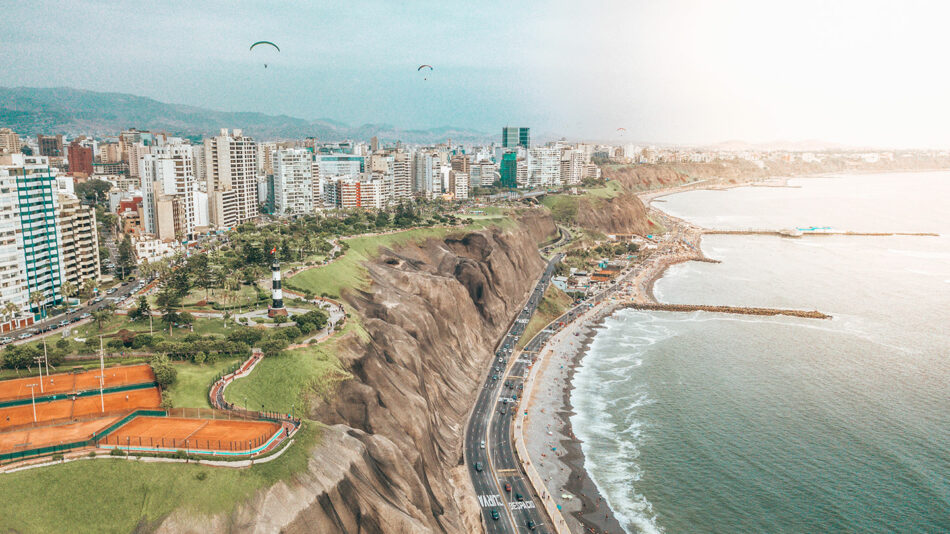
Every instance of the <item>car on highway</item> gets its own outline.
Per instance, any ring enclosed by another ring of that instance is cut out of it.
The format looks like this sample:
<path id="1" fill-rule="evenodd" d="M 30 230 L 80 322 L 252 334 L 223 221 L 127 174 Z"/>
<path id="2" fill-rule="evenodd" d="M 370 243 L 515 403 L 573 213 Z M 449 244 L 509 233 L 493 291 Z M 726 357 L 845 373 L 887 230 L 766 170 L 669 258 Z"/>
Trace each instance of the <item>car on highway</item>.
<path id="1" fill-rule="evenodd" d="M 485 441 L 483 440 L 481 440 L 480 444 L 480 448 L 484 449 L 485 447 Z"/>
<path id="2" fill-rule="evenodd" d="M 79 319 L 85 319 L 91 317 L 91 314 L 87 312 L 82 314 L 79 317 Z"/>
<path id="3" fill-rule="evenodd" d="M 499 412 L 501 414 L 506 414 L 506 408 L 502 407 Z"/>
<path id="4" fill-rule="evenodd" d="M 506 483 L 504 487 L 505 491 L 509 493 L 511 492 L 512 488 L 511 484 L 510 483 Z"/>
<path id="5" fill-rule="evenodd" d="M 492 378 L 493 381 L 497 381 L 498 379 L 498 375 L 496 374 L 497 375 L 493 375 Z"/>
<path id="6" fill-rule="evenodd" d="M 490 512 L 491 517 L 492 519 L 497 521 L 500 517 L 499 513 L 496 509 L 492 509 Z"/>
<path id="7" fill-rule="evenodd" d="M 521 493 L 517 493 L 516 491 L 515 496 L 516 500 L 520 502 L 522 502 L 525 500 L 523 495 Z"/>
<path id="8" fill-rule="evenodd" d="M 116 287 L 112 287 L 106 291 L 107 294 L 111 294 L 115 292 L 117 289 Z"/>
<path id="9" fill-rule="evenodd" d="M 61 320 L 58 324 L 59 327 L 63 327 L 68 325 L 70 321 L 66 320 Z"/>
<path id="10" fill-rule="evenodd" d="M 476 462 L 474 467 L 477 472 L 482 472 L 483 470 L 483 466 L 482 462 Z"/>
<path id="11" fill-rule="evenodd" d="M 532 520 L 528 520 L 526 524 L 527 528 L 532 531 L 535 530 L 536 526 L 535 522 Z"/>
<path id="12" fill-rule="evenodd" d="M 31 334 L 29 333 L 20 333 L 22 334 L 18 335 L 18 339 L 27 339 L 31 337 Z"/>

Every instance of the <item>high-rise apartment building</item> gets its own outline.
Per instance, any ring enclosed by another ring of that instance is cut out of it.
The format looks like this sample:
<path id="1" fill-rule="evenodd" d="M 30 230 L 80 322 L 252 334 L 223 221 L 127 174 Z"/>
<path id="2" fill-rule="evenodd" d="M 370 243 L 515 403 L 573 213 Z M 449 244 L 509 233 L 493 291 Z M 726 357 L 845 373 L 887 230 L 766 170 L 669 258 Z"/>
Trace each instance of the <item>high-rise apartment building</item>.
<path id="1" fill-rule="evenodd" d="M 128 159 L 129 171 L 130 176 L 135 177 L 141 177 L 139 163 L 142 157 L 152 153 L 152 147 L 140 143 L 128 145 L 126 151 Z"/>
<path id="2" fill-rule="evenodd" d="M 95 208 L 82 205 L 76 196 L 59 192 L 57 211 L 57 223 L 61 240 L 61 250 L 64 280 L 72 283 L 77 288 L 81 286 L 86 279 L 98 279 L 100 272 L 98 237 L 96 223 Z"/>
<path id="3" fill-rule="evenodd" d="M 0 154 L 11 154 L 20 152 L 20 141 L 18 135 L 9 128 L 0 128 Z"/>
<path id="4" fill-rule="evenodd" d="M 13 164 L 0 168 L 0 173 L 4 172 L 13 177 L 16 188 L 20 234 L 22 249 L 21 265 L 24 273 L 29 307 L 35 313 L 45 313 L 47 308 L 62 301 L 60 290 L 63 281 L 60 237 L 57 231 L 56 217 L 58 201 L 55 174 L 46 156 L 28 156 L 13 154 L 11 158 Z M 33 302 L 31 297 L 36 294 L 41 295 L 39 302 Z"/>
<path id="5" fill-rule="evenodd" d="M 312 182 L 312 156 L 310 150 L 289 148 L 277 150 L 273 155 L 274 168 L 273 173 L 273 187 L 274 209 L 276 215 L 281 216 L 306 214 L 314 211 L 313 187 Z"/>
<path id="6" fill-rule="evenodd" d="M 487 187 L 492 185 L 496 180 L 496 169 L 494 164 L 489 161 L 485 161 L 470 165 L 469 181 L 470 179 L 470 187 Z"/>
<path id="7" fill-rule="evenodd" d="M 218 229 L 231 228 L 259 216 L 259 206 L 257 200 L 257 149 L 253 139 L 243 136 L 242 130 L 236 129 L 230 134 L 227 129 L 222 129 L 220 135 L 205 140 L 205 170 L 209 203 L 209 224 Z"/>
<path id="8" fill-rule="evenodd" d="M 412 173 L 413 177 L 412 192 L 416 194 L 422 194 L 429 195 L 434 191 L 436 179 L 435 164 L 438 158 L 426 150 L 419 150 L 413 153 L 412 164 Z"/>
<path id="9" fill-rule="evenodd" d="M 274 153 L 278 148 L 277 143 L 269 142 L 262 142 L 257 144 L 258 156 L 258 173 L 262 175 L 274 174 L 274 164 L 273 157 Z"/>
<path id="10" fill-rule="evenodd" d="M 453 194 L 455 199 L 462 200 L 469 198 L 469 175 L 463 172 L 459 172 L 452 170 L 449 175 L 449 191 Z"/>
<path id="11" fill-rule="evenodd" d="M 392 167 L 393 189 L 393 200 L 398 203 L 403 200 L 411 198 L 412 192 L 411 165 L 408 154 L 404 152 L 396 152 L 393 156 Z"/>
<path id="12" fill-rule="evenodd" d="M 16 173 L 11 174 L 8 167 L 0 167 L 0 332 L 6 332 L 32 323 L 32 317 L 19 313 L 28 308 L 28 294 L 23 260 L 24 254 L 19 217 L 19 208 Z M 6 306 L 9 302 L 18 308 L 18 312 L 6 312 Z"/>
<path id="13" fill-rule="evenodd" d="M 508 188 L 514 188 L 518 186 L 518 162 L 517 153 L 513 152 L 508 152 L 503 155 L 500 167 L 500 186 Z"/>
<path id="14" fill-rule="evenodd" d="M 143 200 L 143 230 L 161 240 L 171 239 L 182 240 L 194 235 L 198 221 L 196 202 L 196 183 L 193 158 L 190 145 L 166 145 L 153 148 L 154 153 L 143 155 L 139 160 L 139 167 Z"/>
<path id="15" fill-rule="evenodd" d="M 548 187 L 561 185 L 561 149 L 556 147 L 537 147 L 529 149 L 527 162 L 528 172 L 528 176 L 527 183 L 528 187 Z"/>
<path id="16" fill-rule="evenodd" d="M 524 127 L 504 127 L 502 133 L 502 148 L 512 148 L 520 146 L 527 150 L 530 146 L 530 128 Z"/>
<path id="17" fill-rule="evenodd" d="M 69 168 L 69 173 L 74 176 L 79 175 L 91 176 L 94 172 L 93 165 L 93 148 L 90 146 L 85 146 L 74 140 L 67 148 L 67 153 Z"/>
<path id="18" fill-rule="evenodd" d="M 50 157 L 63 157 L 63 135 L 48 136 L 43 134 L 37 136 L 37 141 L 39 149 L 39 155 Z"/>

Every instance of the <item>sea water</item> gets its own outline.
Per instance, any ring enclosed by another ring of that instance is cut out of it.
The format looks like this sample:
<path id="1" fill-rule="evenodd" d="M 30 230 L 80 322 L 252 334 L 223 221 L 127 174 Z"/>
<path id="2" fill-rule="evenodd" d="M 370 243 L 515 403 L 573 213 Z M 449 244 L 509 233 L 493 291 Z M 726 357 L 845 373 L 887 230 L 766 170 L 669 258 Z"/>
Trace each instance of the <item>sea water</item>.
<path id="1" fill-rule="evenodd" d="M 655 293 L 661 302 L 816 309 L 834 316 L 831 320 L 688 313 L 621 311 L 604 322 L 575 376 L 573 428 L 581 441 L 589 472 L 629 532 L 950 532 L 950 173 L 899 173 L 790 180 L 791 188 L 746 187 L 727 191 L 695 191 L 668 197 L 656 207 L 710 229 L 781 229 L 831 226 L 834 231 L 895 232 L 938 232 L 940 237 L 805 236 L 800 239 L 738 235 L 704 236 L 702 250 L 721 264 L 691 263 L 676 265 L 656 284 Z"/>

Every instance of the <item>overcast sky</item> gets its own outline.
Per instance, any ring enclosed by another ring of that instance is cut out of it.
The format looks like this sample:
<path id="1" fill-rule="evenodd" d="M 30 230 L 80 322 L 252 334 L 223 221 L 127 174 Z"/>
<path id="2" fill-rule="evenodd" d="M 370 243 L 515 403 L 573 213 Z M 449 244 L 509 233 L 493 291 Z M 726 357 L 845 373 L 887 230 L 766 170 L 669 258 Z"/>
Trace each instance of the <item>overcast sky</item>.
<path id="1" fill-rule="evenodd" d="M 459 126 L 493 132 L 505 125 L 531 126 L 537 134 L 556 134 L 576 138 L 616 139 L 616 128 L 625 126 L 627 139 L 652 142 L 709 143 L 737 139 L 754 142 L 817 139 L 856 145 L 921 146 L 950 145 L 949 2 L 850 0 L 688 0 L 408 2 L 293 1 L 116 2 L 112 1 L 5 2 L 0 21 L 0 86 L 61 86 L 132 93 L 166 101 L 233 111 L 257 111 L 336 120 L 351 124 L 385 123 L 404 128 Z M 283 52 L 247 51 L 252 41 L 275 41 Z M 415 68 L 424 62 L 436 67 L 426 81 Z"/>

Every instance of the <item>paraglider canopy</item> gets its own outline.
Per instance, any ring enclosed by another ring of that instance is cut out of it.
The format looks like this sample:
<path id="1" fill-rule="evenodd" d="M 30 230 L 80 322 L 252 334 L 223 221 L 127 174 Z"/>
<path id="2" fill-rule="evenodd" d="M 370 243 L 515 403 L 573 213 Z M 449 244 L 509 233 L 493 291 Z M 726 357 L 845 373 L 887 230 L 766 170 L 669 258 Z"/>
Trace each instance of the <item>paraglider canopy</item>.
<path id="1" fill-rule="evenodd" d="M 626 132 L 626 128 L 622 127 L 618 127 L 617 130 L 620 134 L 620 136 L 623 136 L 624 132 Z"/>
<path id="2" fill-rule="evenodd" d="M 432 71 L 433 69 L 432 65 L 424 64 L 422 65 L 421 65 L 417 68 L 417 72 L 422 70 L 424 69 L 428 69 L 428 71 Z M 425 76 L 423 80 L 427 80 L 427 76 Z"/>
<path id="3" fill-rule="evenodd" d="M 250 46 L 249 50 L 252 50 L 259 45 L 269 45 L 273 47 L 278 51 L 280 51 L 279 47 L 274 43 L 269 41 L 259 41 L 254 43 Z"/>
<path id="4" fill-rule="evenodd" d="M 274 48 L 278 52 L 280 52 L 280 48 L 274 43 L 269 41 L 259 41 L 254 43 L 250 46 L 249 51 L 254 51 L 255 47 L 262 46 L 269 46 Z M 267 68 L 267 64 L 265 62 L 264 67 Z"/>

